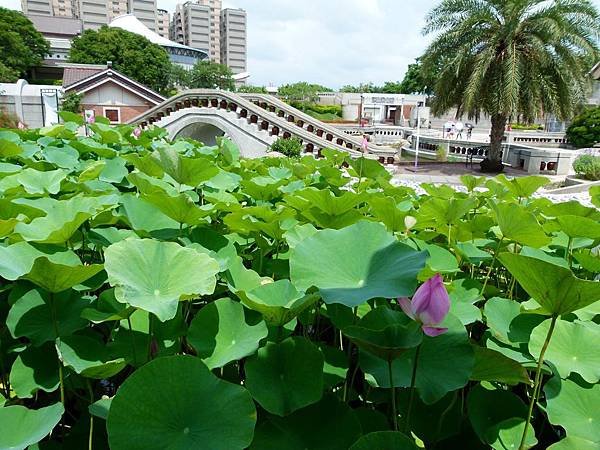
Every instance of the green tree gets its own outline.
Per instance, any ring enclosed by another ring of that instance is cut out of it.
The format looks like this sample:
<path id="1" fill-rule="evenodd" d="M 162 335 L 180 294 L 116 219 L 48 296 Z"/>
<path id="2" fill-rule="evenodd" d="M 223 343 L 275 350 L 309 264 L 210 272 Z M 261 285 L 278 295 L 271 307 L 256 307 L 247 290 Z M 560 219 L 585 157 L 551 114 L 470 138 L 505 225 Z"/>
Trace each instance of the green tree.
<path id="1" fill-rule="evenodd" d="M 425 67 L 418 58 L 413 64 L 409 64 L 405 75 L 399 87 L 400 92 L 410 94 L 420 93 L 429 95 L 433 93 L 433 86 L 435 82 L 435 73 L 429 67 Z"/>
<path id="2" fill-rule="evenodd" d="M 579 115 L 575 117 L 571 124 L 567 130 L 567 135 L 569 142 L 578 148 L 591 147 L 600 142 L 600 107 L 596 107 L 592 108 L 589 108 Z"/>
<path id="3" fill-rule="evenodd" d="M 35 66 L 40 64 L 44 57 L 48 54 L 49 44 L 35 28 L 30 20 L 20 12 L 0 7 L 0 81 L 5 82 L 12 82 L 17 80 L 20 76 L 24 76 L 28 70 Z"/>
<path id="4" fill-rule="evenodd" d="M 61 102 L 61 110 L 71 112 L 76 114 L 81 112 L 81 101 L 84 94 L 78 94 L 74 92 L 70 92 L 64 96 Z"/>
<path id="5" fill-rule="evenodd" d="M 267 94 L 268 92 L 264 86 L 242 85 L 235 90 L 240 93 L 252 93 Z"/>
<path id="6" fill-rule="evenodd" d="M 232 71 L 227 66 L 206 60 L 197 62 L 189 73 L 188 88 L 220 89 L 233 91 L 235 88 Z"/>
<path id="7" fill-rule="evenodd" d="M 289 102 L 293 101 L 306 103 L 310 103 L 318 101 L 318 92 L 331 92 L 331 89 L 321 85 L 304 82 L 296 82 L 298 83 L 289 84 L 281 86 L 278 90 L 278 95 Z"/>
<path id="8" fill-rule="evenodd" d="M 74 63 L 105 64 L 110 60 L 116 70 L 150 88 L 156 91 L 165 93 L 168 89 L 171 64 L 167 52 L 160 46 L 152 43 L 143 36 L 120 29 L 104 26 L 98 30 L 85 30 L 81 36 L 73 40 L 69 55 L 69 61 Z"/>
<path id="9" fill-rule="evenodd" d="M 490 158 L 482 163 L 482 170 L 496 171 L 502 169 L 501 152 L 504 129 L 509 119 L 520 117 L 522 122 L 530 122 L 546 113 L 553 113 L 562 119 L 570 118 L 577 104 L 584 99 L 590 60 L 598 58 L 597 38 L 600 28 L 599 11 L 587 0 L 444 0 L 428 14 L 424 34 L 438 33 L 424 55 L 424 64 L 442 68 L 434 86 L 435 96 L 432 106 L 434 114 L 440 114 L 456 106 L 460 115 L 476 118 L 485 113 L 490 116 L 492 124 Z"/>

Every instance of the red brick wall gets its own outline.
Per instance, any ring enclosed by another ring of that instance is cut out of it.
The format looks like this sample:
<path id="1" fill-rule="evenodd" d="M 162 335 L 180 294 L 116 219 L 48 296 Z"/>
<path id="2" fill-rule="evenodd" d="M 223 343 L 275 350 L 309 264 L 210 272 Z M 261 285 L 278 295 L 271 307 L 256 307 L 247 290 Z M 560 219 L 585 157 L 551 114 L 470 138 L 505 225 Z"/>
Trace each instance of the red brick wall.
<path id="1" fill-rule="evenodd" d="M 126 123 L 146 111 L 150 109 L 153 105 L 134 106 L 125 106 L 121 105 L 115 106 L 98 105 L 86 104 L 82 104 L 81 106 L 83 110 L 94 110 L 96 116 L 103 116 L 103 112 L 105 107 L 110 108 L 120 108 L 120 123 Z"/>

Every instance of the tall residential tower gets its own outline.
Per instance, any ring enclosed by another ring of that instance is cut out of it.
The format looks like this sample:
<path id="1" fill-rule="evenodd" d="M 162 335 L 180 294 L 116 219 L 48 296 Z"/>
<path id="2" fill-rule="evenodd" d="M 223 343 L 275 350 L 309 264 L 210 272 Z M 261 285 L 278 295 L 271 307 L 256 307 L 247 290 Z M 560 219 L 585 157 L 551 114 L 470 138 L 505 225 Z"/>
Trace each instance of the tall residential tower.
<path id="1" fill-rule="evenodd" d="M 220 29 L 220 45 L 221 63 L 227 65 L 232 71 L 235 74 L 243 73 L 247 71 L 247 50 L 246 46 L 247 36 L 246 12 L 241 9 L 233 9 L 229 8 L 223 10 L 221 14 Z"/>

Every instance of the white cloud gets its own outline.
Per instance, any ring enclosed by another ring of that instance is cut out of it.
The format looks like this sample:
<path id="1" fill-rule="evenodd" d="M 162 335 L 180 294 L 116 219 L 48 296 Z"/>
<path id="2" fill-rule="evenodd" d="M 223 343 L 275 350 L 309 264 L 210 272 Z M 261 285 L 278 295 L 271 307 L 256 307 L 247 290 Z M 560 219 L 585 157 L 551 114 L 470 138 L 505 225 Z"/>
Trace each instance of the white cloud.
<path id="1" fill-rule="evenodd" d="M 223 0 L 224 7 L 237 7 L 245 9 L 248 15 L 248 66 L 252 84 L 282 84 L 301 80 L 313 82 L 336 88 L 346 84 L 356 84 L 369 81 L 380 84 L 386 81 L 401 80 L 408 65 L 423 52 L 429 41 L 421 32 L 427 12 L 437 4 L 440 0 Z M 173 11 L 176 5 L 184 0 L 157 0 L 158 7 Z M 0 5 L 20 10 L 20 0 L 0 0 Z M 595 4 L 600 8 L 600 0 L 594 0 Z"/>

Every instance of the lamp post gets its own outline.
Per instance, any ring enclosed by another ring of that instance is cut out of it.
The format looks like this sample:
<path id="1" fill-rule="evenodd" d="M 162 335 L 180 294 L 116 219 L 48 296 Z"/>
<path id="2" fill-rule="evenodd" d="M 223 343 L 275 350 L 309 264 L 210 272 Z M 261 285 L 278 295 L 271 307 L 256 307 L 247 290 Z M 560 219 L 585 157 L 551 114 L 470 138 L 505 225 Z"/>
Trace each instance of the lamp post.
<path id="1" fill-rule="evenodd" d="M 420 107 L 424 105 L 422 101 L 417 101 L 417 125 L 415 155 L 415 160 L 414 167 L 415 171 L 417 170 L 420 141 Z"/>

